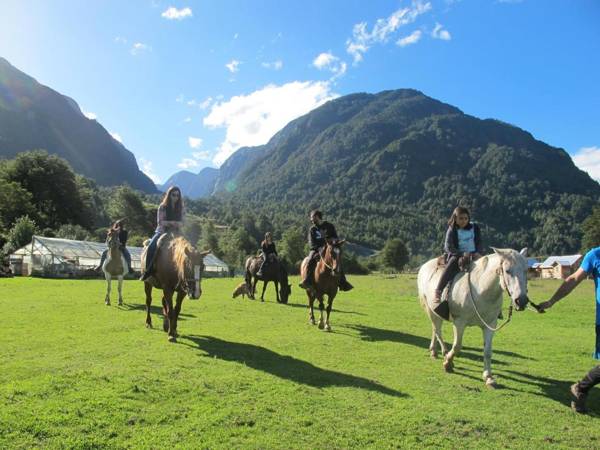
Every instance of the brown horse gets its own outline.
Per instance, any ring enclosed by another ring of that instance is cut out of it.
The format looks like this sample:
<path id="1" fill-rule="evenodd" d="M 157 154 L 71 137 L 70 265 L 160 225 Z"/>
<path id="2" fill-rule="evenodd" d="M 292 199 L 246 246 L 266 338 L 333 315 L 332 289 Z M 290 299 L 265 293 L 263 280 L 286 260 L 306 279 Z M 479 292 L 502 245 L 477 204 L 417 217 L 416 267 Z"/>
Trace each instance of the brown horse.
<path id="1" fill-rule="evenodd" d="M 111 282 L 113 277 L 118 278 L 118 305 L 123 305 L 122 292 L 123 277 L 128 273 L 128 266 L 120 247 L 119 230 L 115 228 L 109 228 L 107 235 L 107 242 L 109 249 L 106 259 L 102 266 L 103 273 L 107 282 L 107 290 L 105 298 L 105 303 L 108 307 L 110 304 Z"/>
<path id="2" fill-rule="evenodd" d="M 313 304 L 315 299 L 319 300 L 320 318 L 318 328 L 327 331 L 331 331 L 329 320 L 333 302 L 338 290 L 338 286 L 341 274 L 342 254 L 342 246 L 346 240 L 328 240 L 326 246 L 320 253 L 320 259 L 316 266 L 314 276 L 314 283 L 310 288 L 306 290 L 309 302 L 309 322 L 314 325 L 315 321 Z M 301 265 L 301 277 L 305 279 L 309 260 L 306 256 Z M 323 316 L 324 308 L 323 300 L 325 295 L 327 295 L 328 301 L 326 312 L 326 317 Z"/>
<path id="3" fill-rule="evenodd" d="M 251 256 L 247 258 L 245 265 L 246 273 L 245 278 L 249 293 L 249 298 L 254 299 L 255 297 L 256 285 L 259 280 L 263 280 L 263 288 L 260 300 L 264 302 L 264 294 L 267 286 L 270 281 L 274 282 L 276 290 L 276 298 L 278 303 L 287 304 L 289 296 L 291 293 L 291 285 L 288 280 L 288 274 L 283 265 L 277 260 L 272 261 L 270 264 L 263 268 L 263 274 L 260 278 L 256 275 L 261 265 L 262 261 L 261 257 Z"/>
<path id="4" fill-rule="evenodd" d="M 178 317 L 180 313 L 183 300 L 186 294 L 193 299 L 198 299 L 201 294 L 201 277 L 204 266 L 203 259 L 210 251 L 198 252 L 184 237 L 175 237 L 168 232 L 159 239 L 154 262 L 154 274 L 145 281 L 146 307 L 146 327 L 153 328 L 150 313 L 152 298 L 152 288 L 162 289 L 163 328 L 168 334 L 168 340 L 176 343 Z M 146 241 L 142 256 L 142 273 L 144 270 L 144 264 L 148 241 Z M 176 303 L 173 307 L 173 297 L 176 293 Z"/>

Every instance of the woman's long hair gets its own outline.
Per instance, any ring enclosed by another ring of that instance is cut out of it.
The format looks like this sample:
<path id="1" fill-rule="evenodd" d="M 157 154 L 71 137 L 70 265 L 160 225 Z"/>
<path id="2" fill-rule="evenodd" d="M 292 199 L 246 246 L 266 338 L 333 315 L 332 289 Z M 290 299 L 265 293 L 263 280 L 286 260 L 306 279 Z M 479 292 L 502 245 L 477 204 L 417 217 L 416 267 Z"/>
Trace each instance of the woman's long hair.
<path id="1" fill-rule="evenodd" d="M 181 220 L 182 216 L 183 206 L 183 197 L 180 188 L 176 186 L 171 186 L 166 192 L 159 206 L 164 206 L 166 209 L 167 220 Z M 171 199 L 171 193 L 175 191 L 179 192 L 179 198 L 175 203 Z"/>
<path id="2" fill-rule="evenodd" d="M 457 227 L 456 222 L 457 218 L 459 215 L 466 214 L 468 217 L 470 223 L 471 218 L 469 210 L 466 208 L 461 206 L 457 206 L 454 210 L 449 220 L 448 221 L 448 225 L 453 228 Z"/>

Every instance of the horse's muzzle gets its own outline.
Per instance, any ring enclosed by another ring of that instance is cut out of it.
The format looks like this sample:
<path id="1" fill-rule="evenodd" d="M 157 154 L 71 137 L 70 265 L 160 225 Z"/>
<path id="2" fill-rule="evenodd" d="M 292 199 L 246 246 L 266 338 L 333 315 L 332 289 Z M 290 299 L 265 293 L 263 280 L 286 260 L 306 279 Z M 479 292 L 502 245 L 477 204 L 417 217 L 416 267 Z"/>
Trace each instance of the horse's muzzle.
<path id="1" fill-rule="evenodd" d="M 514 301 L 515 305 L 517 311 L 522 311 L 526 309 L 528 302 L 529 304 L 529 299 L 527 295 L 524 295 L 519 297 Z"/>

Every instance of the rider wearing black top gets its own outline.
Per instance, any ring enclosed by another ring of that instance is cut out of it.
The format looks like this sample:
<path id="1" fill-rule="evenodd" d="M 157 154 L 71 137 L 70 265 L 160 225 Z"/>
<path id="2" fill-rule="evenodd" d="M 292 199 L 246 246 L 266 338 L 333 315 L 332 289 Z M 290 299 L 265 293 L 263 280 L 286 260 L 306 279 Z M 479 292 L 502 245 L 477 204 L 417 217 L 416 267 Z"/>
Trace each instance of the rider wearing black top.
<path id="1" fill-rule="evenodd" d="M 264 239 L 261 244 L 261 252 L 262 263 L 256 275 L 260 277 L 263 276 L 263 272 L 264 270 L 274 258 L 278 256 L 276 249 L 275 244 L 272 240 L 272 234 L 269 232 L 267 232 Z"/>
<path id="2" fill-rule="evenodd" d="M 309 230 L 308 240 L 310 249 L 308 266 L 306 276 L 299 285 L 301 288 L 305 289 L 314 284 L 314 273 L 318 259 L 320 249 L 324 248 L 328 239 L 339 239 L 334 225 L 329 222 L 322 220 L 322 214 L 320 210 L 315 210 L 310 213 L 310 219 L 313 224 Z M 339 287 L 341 291 L 348 291 L 354 287 L 348 282 L 342 269 L 339 282 Z"/>

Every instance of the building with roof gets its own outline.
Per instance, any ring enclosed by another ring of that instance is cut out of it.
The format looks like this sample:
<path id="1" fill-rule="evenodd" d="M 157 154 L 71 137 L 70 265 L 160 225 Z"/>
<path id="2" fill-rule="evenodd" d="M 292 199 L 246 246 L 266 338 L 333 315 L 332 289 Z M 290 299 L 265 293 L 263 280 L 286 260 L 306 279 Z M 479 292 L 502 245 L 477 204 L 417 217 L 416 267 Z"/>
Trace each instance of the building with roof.
<path id="1" fill-rule="evenodd" d="M 582 255 L 577 254 L 575 255 L 553 256 L 548 257 L 541 263 L 540 263 L 534 267 L 539 273 L 541 278 L 546 279 L 565 279 L 577 270 L 579 267 L 583 258 Z"/>
<path id="2" fill-rule="evenodd" d="M 93 269 L 99 265 L 102 253 L 107 247 L 105 243 L 44 237 L 34 235 L 31 243 L 12 253 L 9 257 L 9 264 L 14 275 L 54 277 L 71 277 L 75 278 L 95 275 Z M 210 254 L 204 258 L 205 266 L 205 276 L 225 276 L 229 274 L 228 265 L 215 256 Z M 132 261 L 132 268 L 138 273 L 141 269 L 141 261 L 142 247 L 128 247 Z"/>

